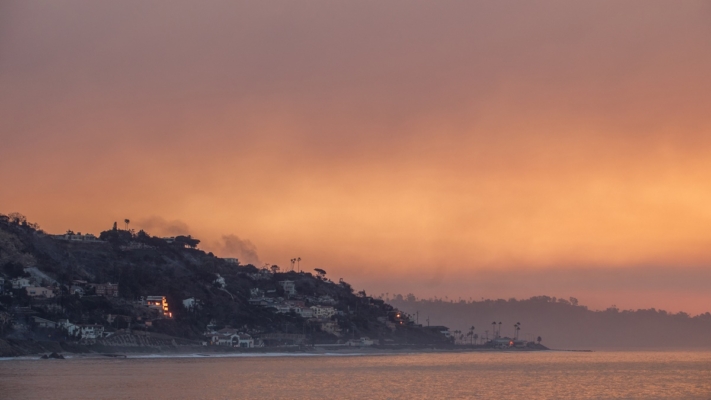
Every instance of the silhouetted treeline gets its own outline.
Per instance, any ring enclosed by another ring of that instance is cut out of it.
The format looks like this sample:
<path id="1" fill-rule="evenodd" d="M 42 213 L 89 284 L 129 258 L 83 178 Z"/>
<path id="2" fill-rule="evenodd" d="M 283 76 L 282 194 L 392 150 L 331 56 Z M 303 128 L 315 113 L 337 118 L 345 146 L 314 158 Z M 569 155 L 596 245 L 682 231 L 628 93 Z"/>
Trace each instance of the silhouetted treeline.
<path id="1" fill-rule="evenodd" d="M 468 331 L 472 325 L 479 337 L 492 336 L 492 322 L 501 322 L 501 336 L 513 336 L 515 322 L 521 322 L 520 338 L 535 340 L 539 335 L 543 339 L 542 343 L 551 348 L 564 349 L 600 349 L 711 348 L 711 314 L 706 313 L 693 317 L 683 312 L 674 314 L 661 310 L 621 310 L 613 307 L 602 311 L 593 311 L 578 303 L 574 297 L 568 300 L 545 296 L 539 296 L 524 300 L 509 299 L 475 301 L 471 302 L 462 301 L 458 302 L 439 299 L 417 299 L 413 296 L 396 295 L 389 303 L 409 313 L 419 312 L 419 323 L 423 322 L 428 316 L 432 325 L 447 325 L 452 330 Z"/>

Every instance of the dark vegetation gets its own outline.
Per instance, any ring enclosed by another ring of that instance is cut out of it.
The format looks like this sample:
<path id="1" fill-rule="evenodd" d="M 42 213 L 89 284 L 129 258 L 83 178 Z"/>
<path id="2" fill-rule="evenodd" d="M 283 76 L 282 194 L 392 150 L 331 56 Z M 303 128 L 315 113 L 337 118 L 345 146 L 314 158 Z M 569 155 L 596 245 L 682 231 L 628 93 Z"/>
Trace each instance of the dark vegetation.
<path id="1" fill-rule="evenodd" d="M 198 249 L 199 240 L 188 236 L 179 236 L 170 240 L 152 236 L 143 231 L 135 232 L 113 226 L 99 235 L 100 241 L 84 242 L 61 240 L 46 234 L 19 214 L 0 215 L 0 277 L 5 278 L 4 295 L 0 295 L 0 314 L 6 317 L 0 321 L 0 337 L 43 340 L 68 340 L 57 332 L 49 334 L 34 329 L 21 334 L 12 330 L 13 323 L 28 309 L 32 315 L 54 321 L 66 318 L 77 324 L 101 324 L 108 330 L 128 329 L 143 330 L 191 340 L 203 340 L 208 323 L 217 329 L 228 326 L 248 332 L 256 337 L 272 333 L 304 334 L 308 343 L 334 343 L 362 337 L 377 339 L 384 343 L 449 343 L 442 335 L 407 324 L 395 326 L 392 322 L 393 307 L 380 300 L 367 296 L 364 291 L 357 293 L 345 282 L 331 282 L 324 269 L 316 269 L 317 274 L 288 271 L 279 272 L 279 266 L 272 266 L 266 279 L 255 279 L 254 275 L 264 271 L 252 265 L 236 265 Z M 316 298 L 326 295 L 335 300 L 333 306 L 339 313 L 331 318 L 342 331 L 336 335 L 322 331 L 322 321 L 314 321 L 291 312 L 278 314 L 274 308 L 250 304 L 251 289 L 259 289 L 275 298 L 287 298 L 278 281 L 294 280 L 297 292 L 295 298 L 309 305 Z M 57 296 L 51 299 L 30 298 L 24 290 L 10 288 L 10 279 L 29 275 L 29 269 L 39 270 L 50 278 L 37 284 L 54 288 Z M 173 318 L 154 318 L 148 327 L 144 322 L 148 319 L 136 306 L 136 301 L 145 296 L 166 296 Z M 69 293 L 76 280 L 91 283 L 119 283 L 119 297 L 98 296 L 89 288 L 83 296 Z M 182 300 L 193 297 L 201 302 L 201 308 L 190 310 L 183 307 Z M 108 315 L 122 316 L 109 323 Z M 224 278 L 224 287 L 216 281 L 218 277 Z M 288 344 L 277 341 L 272 344 Z"/>

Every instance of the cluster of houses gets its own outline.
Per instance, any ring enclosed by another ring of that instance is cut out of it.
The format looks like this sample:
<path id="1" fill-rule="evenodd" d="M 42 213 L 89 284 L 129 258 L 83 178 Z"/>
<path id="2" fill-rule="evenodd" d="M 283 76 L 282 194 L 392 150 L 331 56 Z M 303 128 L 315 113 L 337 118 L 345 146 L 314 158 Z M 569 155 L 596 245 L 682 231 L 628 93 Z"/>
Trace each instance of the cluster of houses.
<path id="1" fill-rule="evenodd" d="M 35 327 L 41 329 L 60 329 L 66 332 L 67 336 L 74 338 L 85 344 L 93 343 L 98 339 L 110 336 L 113 332 L 106 331 L 104 326 L 99 324 L 76 324 L 71 322 L 67 319 L 62 319 L 57 322 L 36 316 L 32 316 L 31 320 Z M 13 327 L 20 330 L 26 328 L 23 326 L 18 324 Z"/>
<path id="2" fill-rule="evenodd" d="M 274 297 L 277 291 L 273 290 L 266 291 L 256 288 L 251 289 L 249 303 L 253 305 L 269 308 L 273 308 L 277 313 L 288 313 L 293 312 L 306 319 L 326 320 L 339 313 L 333 306 L 338 302 L 330 296 L 326 295 L 317 297 L 309 296 L 298 296 L 299 299 L 293 299 L 297 294 L 294 281 L 285 280 L 277 283 L 282 287 L 287 298 L 279 297 Z M 307 306 L 307 303 L 313 305 Z"/>
<path id="3" fill-rule="evenodd" d="M 7 288 L 12 287 L 14 296 L 19 289 L 37 301 L 32 302 L 35 313 L 31 309 L 21 318 L 23 324 L 43 329 L 58 329 L 66 332 L 67 336 L 89 343 L 112 335 L 114 329 L 127 329 L 142 330 L 159 320 L 174 317 L 165 295 L 146 296 L 132 302 L 119 299 L 119 283 L 92 283 L 76 279 L 68 286 L 61 285 L 36 268 L 28 268 L 24 276 L 6 281 L 0 276 L 0 294 Z M 345 317 L 354 313 L 349 307 L 346 311 L 335 308 L 339 302 L 331 296 L 300 293 L 298 288 L 310 286 L 299 280 L 277 280 L 278 267 L 273 266 L 272 271 L 266 268 L 241 272 L 250 276 L 259 287 L 250 289 L 249 305 L 271 309 L 280 314 L 297 315 L 308 321 L 310 327 L 320 326 L 320 330 L 340 338 L 338 346 L 372 346 L 376 342 L 367 337 L 356 338 L 356 333 L 344 323 L 342 333 L 339 321 L 343 324 L 343 318 L 333 318 L 337 316 Z M 106 318 L 107 325 L 93 324 L 82 324 L 64 319 L 57 322 L 42 318 L 36 315 L 74 315 L 61 313 L 64 303 L 58 300 L 67 294 L 83 297 L 91 295 L 103 296 L 116 305 L 115 310 L 130 309 L 124 313 L 131 316 L 95 315 L 91 318 Z M 209 326 L 204 333 L 206 342 L 214 345 L 247 348 L 264 346 L 264 340 L 270 345 L 297 345 L 305 342 L 305 333 L 270 333 L 227 327 L 217 330 Z M 393 315 L 381 316 L 377 319 L 393 331 L 400 325 L 413 325 L 412 317 L 395 310 Z M 104 242 L 91 234 L 83 234 L 69 231 L 61 235 L 52 235 L 54 239 L 73 242 L 96 243 Z M 183 308 L 189 312 L 197 312 L 203 308 L 201 301 L 193 296 L 182 300 Z M 384 301 L 367 297 L 364 291 L 358 297 L 358 306 L 382 306 Z M 212 283 L 232 296 L 227 287 L 225 278 L 216 273 Z M 319 281 L 334 283 L 325 278 L 325 271 L 317 269 Z M 239 265 L 237 258 L 223 258 L 226 263 Z M 170 244 L 185 238 L 161 238 Z M 111 323 L 118 317 L 126 319 L 128 323 Z M 390 311 L 391 307 L 385 309 L 380 316 Z"/>
<path id="4" fill-rule="evenodd" d="M 57 321 L 53 321 L 37 316 L 37 312 L 28 307 L 15 307 L 12 314 L 4 313 L 2 324 L 8 323 L 7 319 L 10 318 L 13 330 L 24 331 L 31 327 L 42 329 L 57 329 L 65 331 L 67 336 L 78 340 L 84 343 L 91 343 L 97 339 L 108 337 L 112 333 L 106 330 L 103 325 L 74 323 L 66 319 Z M 35 304 L 46 311 L 61 311 L 61 305 L 58 300 L 63 288 L 56 281 L 52 281 L 51 285 L 43 286 L 37 285 L 40 281 L 44 283 L 46 279 L 40 276 L 33 276 L 34 271 L 30 268 L 25 270 L 30 276 L 11 279 L 0 278 L 0 294 L 4 294 L 6 285 L 12 289 L 7 293 L 12 296 L 17 296 L 19 291 L 36 300 Z M 68 291 L 70 295 L 84 296 L 91 294 L 108 298 L 119 298 L 119 285 L 115 283 L 91 283 L 80 280 L 74 280 L 69 287 L 64 286 L 64 294 Z M 150 319 L 161 318 L 171 318 L 172 314 L 165 296 L 146 296 L 133 303 L 134 309 L 145 310 L 144 315 L 150 316 L 144 322 L 142 317 L 136 318 L 145 326 L 150 326 Z M 117 316 L 109 315 L 107 321 L 110 325 Z M 124 317 L 130 323 L 132 317 Z"/>
<path id="5" fill-rule="evenodd" d="M 107 331 L 103 325 L 99 324 L 82 324 L 74 323 L 65 318 L 57 322 L 36 316 L 30 316 L 30 320 L 36 328 L 43 329 L 60 329 L 66 332 L 67 336 L 74 338 L 85 344 L 89 344 L 94 343 L 96 339 L 100 339 L 110 336 L 114 332 Z M 146 309 L 152 318 L 171 318 L 172 314 L 169 309 L 167 300 L 165 296 L 146 296 L 135 302 L 134 306 Z M 14 329 L 21 330 L 27 329 L 24 321 L 20 318 L 16 318 L 16 322 L 13 326 Z M 131 317 L 114 315 L 107 315 L 107 323 L 112 324 L 117 318 L 124 318 L 131 322 Z M 145 326 L 151 326 L 150 318 L 145 321 L 141 322 Z M 23 313 L 20 309 L 15 317 L 21 317 Z M 32 314 L 31 309 L 26 312 Z M 143 320 L 139 316 L 137 320 Z"/>
<path id="6" fill-rule="evenodd" d="M 40 299 L 51 299 L 61 294 L 61 288 L 56 282 L 51 285 L 41 286 L 36 278 L 32 277 L 19 277 L 10 280 L 11 288 L 15 290 L 24 290 L 29 297 Z M 108 297 L 118 297 L 119 293 L 119 288 L 118 284 L 108 283 L 89 283 L 85 281 L 75 280 L 69 288 L 69 294 L 83 296 L 93 288 L 96 295 Z M 4 293 L 5 279 L 0 277 L 0 294 Z"/>
<path id="7" fill-rule="evenodd" d="M 81 297 L 85 295 L 93 289 L 96 295 L 100 296 L 109 297 L 113 297 L 115 298 L 119 296 L 119 285 L 112 283 L 103 283 L 99 284 L 95 283 L 88 283 L 87 281 L 79 280 L 74 280 L 71 285 L 69 289 L 70 294 L 74 295 L 75 294 Z"/>
<path id="8" fill-rule="evenodd" d="M 47 287 L 38 285 L 37 281 L 33 278 L 19 277 L 20 278 L 11 279 L 10 281 L 12 289 L 19 290 L 24 290 L 28 296 L 35 298 L 47 298 L 45 299 L 54 298 L 58 294 L 60 290 L 58 286 Z"/>

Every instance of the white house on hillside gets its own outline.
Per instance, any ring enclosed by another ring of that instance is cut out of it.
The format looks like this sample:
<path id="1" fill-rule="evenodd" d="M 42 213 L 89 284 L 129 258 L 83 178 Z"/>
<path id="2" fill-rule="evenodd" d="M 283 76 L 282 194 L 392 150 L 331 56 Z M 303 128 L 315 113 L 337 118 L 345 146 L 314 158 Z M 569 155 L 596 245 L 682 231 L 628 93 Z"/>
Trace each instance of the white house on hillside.
<path id="1" fill-rule="evenodd" d="M 29 278 L 25 278 L 19 277 L 21 278 L 16 278 L 11 280 L 13 290 L 14 289 L 21 289 L 26 287 L 31 286 L 31 282 Z"/>
<path id="2" fill-rule="evenodd" d="M 290 296 L 296 295 L 297 291 L 296 293 L 295 281 L 286 280 L 284 281 L 279 281 L 278 284 L 283 288 L 285 293 Z"/>
<path id="3" fill-rule="evenodd" d="M 308 307 L 294 307 L 293 310 L 296 314 L 300 315 L 303 318 L 308 319 L 313 317 L 313 311 Z"/>
<path id="4" fill-rule="evenodd" d="M 216 274 L 217 277 L 213 282 L 221 288 L 225 288 L 226 286 L 226 282 L 224 278 L 220 274 Z"/>
<path id="5" fill-rule="evenodd" d="M 104 331 L 104 327 L 101 325 L 79 325 L 79 331 L 82 340 L 89 339 L 91 340 L 96 339 L 103 337 Z"/>
<path id="6" fill-rule="evenodd" d="M 190 311 L 198 309 L 201 307 L 201 303 L 199 299 L 195 299 L 194 297 L 190 297 L 192 298 L 184 299 L 182 302 L 185 309 Z"/>
<path id="7" fill-rule="evenodd" d="M 313 313 L 313 318 L 326 319 L 331 318 L 332 316 L 336 314 L 336 310 L 333 308 L 334 307 L 317 305 L 318 306 L 312 306 L 311 309 Z"/>
<path id="8" fill-rule="evenodd" d="M 74 324 L 68 321 L 70 320 L 66 319 L 63 319 L 58 321 L 58 327 L 59 327 L 66 330 L 69 336 L 75 336 L 79 334 L 80 329 L 79 325 Z"/>

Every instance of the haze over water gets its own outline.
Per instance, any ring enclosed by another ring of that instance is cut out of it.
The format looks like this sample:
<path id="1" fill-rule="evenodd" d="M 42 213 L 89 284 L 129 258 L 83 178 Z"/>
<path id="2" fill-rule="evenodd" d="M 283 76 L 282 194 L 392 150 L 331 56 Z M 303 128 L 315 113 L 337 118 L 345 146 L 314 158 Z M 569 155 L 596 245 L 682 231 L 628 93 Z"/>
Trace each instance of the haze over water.
<path id="1" fill-rule="evenodd" d="M 378 398 L 401 399 L 479 398 L 488 399 L 704 399 L 711 397 L 711 352 L 607 352 L 585 353 L 557 352 L 483 352 L 479 353 L 442 353 L 365 356 L 275 356 L 208 358 L 81 359 L 49 361 L 23 360 L 0 361 L 0 398 L 14 399 L 293 399 L 330 398 L 355 399 Z"/>

